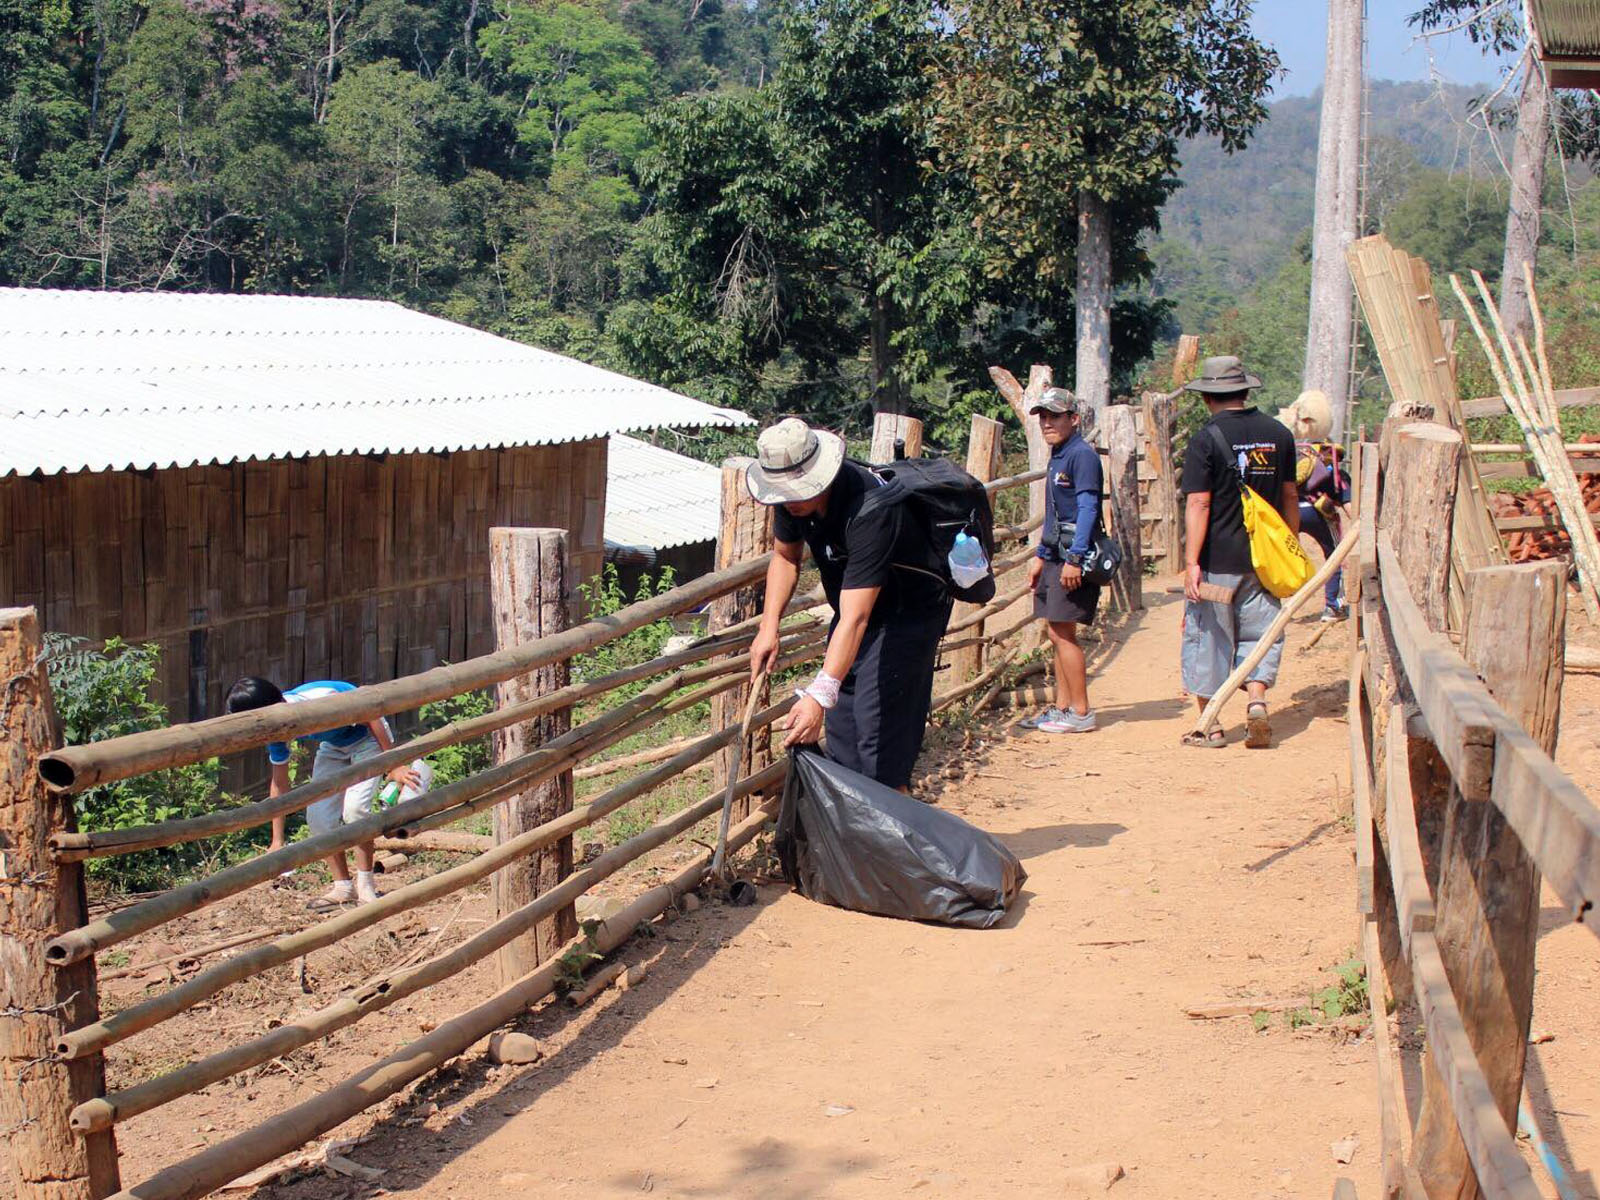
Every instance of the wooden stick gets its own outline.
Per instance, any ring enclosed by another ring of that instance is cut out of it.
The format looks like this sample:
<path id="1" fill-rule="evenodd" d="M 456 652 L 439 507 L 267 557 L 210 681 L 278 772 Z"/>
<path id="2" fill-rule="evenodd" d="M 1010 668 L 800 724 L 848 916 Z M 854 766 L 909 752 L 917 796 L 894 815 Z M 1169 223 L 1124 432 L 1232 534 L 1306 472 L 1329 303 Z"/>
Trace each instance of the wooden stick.
<path id="1" fill-rule="evenodd" d="M 492 836 L 460 832 L 440 832 L 413 835 L 407 838 L 382 837 L 374 840 L 378 850 L 397 851 L 409 854 L 415 852 L 436 852 L 477 854 L 492 849 L 495 844 Z"/>
<path id="2" fill-rule="evenodd" d="M 102 982 L 141 974 L 153 968 L 196 959 L 263 939 L 281 931 L 264 927 L 251 932 L 103 973 L 99 977 Z"/>
<path id="3" fill-rule="evenodd" d="M 319 731 L 368 722 L 466 692 L 482 689 L 549 663 L 587 652 L 662 618 L 690 609 L 761 578 L 768 567 L 767 556 L 711 574 L 537 642 L 394 680 L 292 705 L 285 704 L 58 750 L 39 759 L 39 773 L 51 789 L 75 794 L 86 788 L 164 768 L 185 765 L 275 741 L 284 741 Z"/>
<path id="4" fill-rule="evenodd" d="M 721 812 L 718 837 L 711 864 L 711 877 L 720 882 L 725 878 L 727 842 L 737 783 L 743 763 L 744 748 L 748 744 L 756 707 L 765 693 L 768 671 L 761 667 L 752 679 L 748 698 L 738 731 L 731 748 L 732 759 L 728 771 L 729 778 Z M 797 702 L 799 697 L 793 697 L 792 701 Z"/>
<path id="5" fill-rule="evenodd" d="M 566 998 L 569 1004 L 575 1007 L 581 1007 L 603 991 L 627 972 L 629 966 L 624 962 L 618 961 L 603 966 L 586 980 L 582 988 L 569 993 Z"/>
<path id="6" fill-rule="evenodd" d="M 275 1028 L 263 1036 L 219 1052 L 134 1086 L 79 1105 L 73 1112 L 69 1123 L 79 1133 L 98 1131 L 324 1037 L 458 973 L 492 953 L 620 869 L 686 831 L 717 811 L 724 798 L 714 795 L 661 821 L 576 871 L 555 887 L 449 950 L 423 962 L 380 977 L 314 1013 Z M 787 769 L 787 762 L 778 762 L 765 773 L 764 784 L 777 780 Z"/>
<path id="7" fill-rule="evenodd" d="M 654 789 L 680 772 L 684 766 L 709 758 L 734 735 L 727 729 L 704 737 L 667 763 L 622 784 L 556 820 L 491 849 L 467 862 L 391 892 L 371 904 L 363 905 L 217 965 L 165 993 L 95 1023 L 65 1034 L 54 1047 L 61 1058 L 72 1059 L 94 1053 L 163 1021 L 238 982 L 342 940 L 363 929 L 479 882 L 504 865 L 573 833 Z M 792 698 L 761 713 L 754 725 L 774 722 L 794 703 Z"/>
<path id="8" fill-rule="evenodd" d="M 1358 541 L 1360 531 L 1352 529 L 1307 584 L 1283 603 L 1279 613 L 1254 649 L 1228 677 L 1211 698 L 1187 738 L 1206 738 L 1222 709 L 1282 635 L 1298 610 L 1321 589 Z"/>
<path id="9" fill-rule="evenodd" d="M 155 1175 L 135 1188 L 117 1194 L 112 1200 L 197 1200 L 233 1178 L 298 1147 L 384 1099 L 453 1058 L 554 991 L 560 972 L 560 959 L 547 964 L 480 1005 L 450 1020 L 421 1038 L 318 1095 Z M 602 954 L 621 946 L 639 925 L 650 920 L 704 881 L 710 855 L 701 856 L 668 882 L 649 891 L 596 929 L 592 943 Z M 730 848 L 741 848 L 758 834 L 773 814 L 771 808 L 762 808 L 730 834 Z"/>

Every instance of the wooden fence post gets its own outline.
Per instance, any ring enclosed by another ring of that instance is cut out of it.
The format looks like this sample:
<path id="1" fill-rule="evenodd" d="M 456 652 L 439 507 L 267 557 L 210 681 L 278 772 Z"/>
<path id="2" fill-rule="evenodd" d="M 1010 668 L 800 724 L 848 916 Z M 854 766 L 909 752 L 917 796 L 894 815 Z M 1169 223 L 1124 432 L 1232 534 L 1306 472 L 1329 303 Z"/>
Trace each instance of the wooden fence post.
<path id="1" fill-rule="evenodd" d="M 1507 1128 L 1516 1130 L 1533 1001 L 1535 952 L 1539 923 L 1540 874 L 1495 803 L 1467 801 L 1453 788 L 1447 807 L 1437 890 L 1435 937 L 1469 1038 Z M 1555 752 L 1563 678 L 1566 607 L 1565 565 L 1555 561 L 1517 566 L 1478 568 L 1469 572 L 1464 653 L 1497 701 L 1549 753 Z M 1458 1129 L 1448 1089 L 1430 1059 L 1424 1067 L 1424 1091 L 1412 1159 L 1430 1195 L 1478 1196 L 1473 1170 Z"/>
<path id="2" fill-rule="evenodd" d="M 1048 364 L 1034 364 L 1030 369 L 1028 384 L 1025 389 L 1007 369 L 992 366 L 988 369 L 991 378 L 1018 418 L 1027 442 L 1030 472 L 1045 469 L 1050 457 L 1050 448 L 1044 440 L 1041 428 L 1030 412 L 1031 407 L 1051 385 L 1053 374 Z M 1042 479 L 1029 486 L 1029 520 L 1042 517 L 1045 506 L 1045 483 Z"/>
<path id="3" fill-rule="evenodd" d="M 1125 563 L 1111 582 L 1112 599 L 1125 613 L 1143 610 L 1142 589 L 1143 562 L 1137 475 L 1139 441 L 1133 407 L 1120 404 L 1106 408 L 1102 416 L 1105 426 L 1103 433 L 1104 443 L 1109 452 L 1106 486 L 1111 515 L 1111 534 L 1122 548 Z"/>
<path id="4" fill-rule="evenodd" d="M 887 464 L 895 459 L 895 443 L 901 440 L 904 444 L 904 458 L 921 457 L 923 442 L 923 422 L 919 419 L 901 414 L 876 413 L 869 460 L 875 464 Z"/>
<path id="5" fill-rule="evenodd" d="M 998 477 L 1000 469 L 1003 427 L 999 421 L 976 414 L 971 417 L 971 422 L 965 470 L 985 484 Z M 964 647 L 950 652 L 951 685 L 960 684 L 982 672 L 985 647 L 979 644 Z M 952 623 L 968 616 L 983 606 L 958 601 L 952 612 Z M 963 633 L 962 638 L 983 637 L 985 623 L 981 621 Z"/>
<path id="6" fill-rule="evenodd" d="M 1200 342 L 1198 335 L 1185 335 L 1179 337 L 1175 355 L 1171 380 L 1173 389 L 1180 389 L 1191 379 L 1199 356 Z"/>
<path id="7" fill-rule="evenodd" d="M 568 536 L 560 529 L 494 527 L 490 529 L 491 587 L 496 649 L 503 650 L 561 632 L 567 625 Z M 503 917 L 557 886 L 573 869 L 571 837 L 494 873 L 492 887 L 497 917 Z M 498 845 L 572 810 L 573 775 L 567 770 L 494 807 L 492 827 Z M 570 905 L 496 952 L 497 975 L 502 988 L 516 981 L 553 956 L 577 933 L 575 911 Z M 535 720 L 501 729 L 493 737 L 495 762 L 503 763 L 569 732 L 570 709 L 559 709 Z M 563 659 L 496 685 L 497 705 L 504 707 L 553 692 L 569 684 L 569 663 Z"/>
<path id="8" fill-rule="evenodd" d="M 81 1138 L 70 1129 L 67 1117 L 76 1105 L 104 1094 L 104 1059 L 98 1054 L 68 1062 L 55 1061 L 55 1045 L 65 1031 L 99 1020 L 95 964 L 92 956 L 64 969 L 47 966 L 44 945 L 60 932 L 87 923 L 82 863 L 54 864 L 46 844 L 50 833 L 75 831 L 71 799 L 48 792 L 34 768 L 39 756 L 56 748 L 57 736 L 36 611 L 31 608 L 0 609 L 0 1015 L 0 1126 L 6 1131 L 13 1193 L 20 1200 L 96 1200 L 119 1190 L 116 1143 L 111 1130 Z"/>
<path id="9" fill-rule="evenodd" d="M 1145 425 L 1143 474 L 1149 477 L 1148 503 L 1141 516 L 1150 521 L 1152 551 L 1159 551 L 1159 574 L 1173 574 L 1181 570 L 1183 563 L 1183 522 L 1178 499 L 1178 483 L 1174 460 L 1174 444 L 1176 425 L 1176 398 L 1172 394 L 1144 393 L 1141 402 Z"/>
<path id="10" fill-rule="evenodd" d="M 763 555 L 773 547 L 772 510 L 751 497 L 744 476 L 751 458 L 737 457 L 725 460 L 722 467 L 720 521 L 715 560 L 718 569 Z M 760 580 L 711 602 L 707 632 L 714 633 L 762 612 L 765 590 L 764 580 Z M 717 731 L 740 721 L 749 696 L 748 683 L 712 698 L 711 728 Z M 771 763 L 771 729 L 754 732 L 743 756 L 744 774 L 754 773 Z M 732 746 L 718 754 L 713 765 L 713 789 L 726 788 L 735 755 Z M 748 816 L 754 802 L 749 796 L 735 800 L 732 819 L 736 822 Z"/>

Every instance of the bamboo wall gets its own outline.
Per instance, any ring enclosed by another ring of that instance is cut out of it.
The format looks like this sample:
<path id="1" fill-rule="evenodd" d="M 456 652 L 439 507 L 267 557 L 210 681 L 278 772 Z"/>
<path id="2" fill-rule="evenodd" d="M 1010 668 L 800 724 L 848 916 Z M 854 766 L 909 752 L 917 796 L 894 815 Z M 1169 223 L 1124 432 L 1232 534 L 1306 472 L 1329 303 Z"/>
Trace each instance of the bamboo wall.
<path id="1" fill-rule="evenodd" d="M 374 683 L 492 651 L 487 532 L 492 525 L 547 526 L 570 530 L 576 580 L 588 579 L 602 566 L 607 441 L 596 439 L 568 444 L 462 452 L 304 458 L 154 471 L 124 471 L 0 479 L 0 604 L 37 606 L 47 631 L 160 644 L 164 698 L 176 723 L 219 714 L 228 684 L 242 674 L 260 674 L 286 685 L 320 677 Z"/>

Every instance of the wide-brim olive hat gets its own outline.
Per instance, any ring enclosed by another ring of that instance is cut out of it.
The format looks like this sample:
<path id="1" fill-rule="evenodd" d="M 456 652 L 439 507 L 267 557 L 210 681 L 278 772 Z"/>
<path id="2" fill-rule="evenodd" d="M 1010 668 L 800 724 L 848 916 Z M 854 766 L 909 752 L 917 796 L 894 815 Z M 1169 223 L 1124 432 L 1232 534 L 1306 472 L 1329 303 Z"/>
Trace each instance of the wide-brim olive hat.
<path id="1" fill-rule="evenodd" d="M 832 484 L 845 458 L 845 444 L 842 438 L 828 431 L 814 429 L 798 418 L 788 418 L 763 431 L 758 438 L 756 459 L 746 469 L 746 483 L 751 496 L 762 504 L 772 505 L 806 501 L 817 497 Z"/>
<path id="2" fill-rule="evenodd" d="M 1204 394 L 1228 394 L 1257 389 L 1263 386 L 1261 380 L 1247 372 L 1240 359 L 1234 356 L 1217 356 L 1205 359 L 1201 365 L 1200 374 L 1185 385 L 1186 390 Z"/>

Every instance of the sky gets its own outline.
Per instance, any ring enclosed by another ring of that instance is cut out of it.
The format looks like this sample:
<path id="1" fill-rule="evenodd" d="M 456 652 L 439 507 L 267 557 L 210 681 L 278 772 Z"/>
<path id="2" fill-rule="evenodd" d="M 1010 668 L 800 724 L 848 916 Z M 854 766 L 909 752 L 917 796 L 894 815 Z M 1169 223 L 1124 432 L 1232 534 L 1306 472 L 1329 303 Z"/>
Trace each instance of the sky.
<path id="1" fill-rule="evenodd" d="M 1462 33 L 1413 44 L 1414 31 L 1405 24 L 1405 17 L 1422 6 L 1423 0 L 1367 0 L 1368 75 L 1373 79 L 1415 81 L 1428 79 L 1432 69 L 1450 82 L 1469 85 L 1485 83 L 1498 78 L 1499 62 L 1488 60 Z M 1320 87 L 1325 63 L 1327 8 L 1326 0 L 1256 0 L 1253 26 L 1258 37 L 1274 45 L 1289 73 L 1275 85 L 1275 96 L 1308 95 Z"/>

